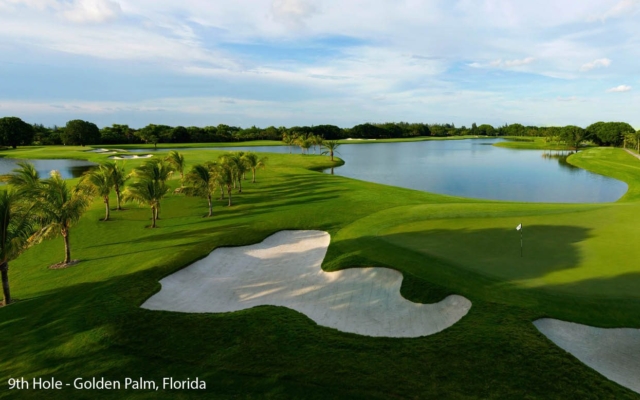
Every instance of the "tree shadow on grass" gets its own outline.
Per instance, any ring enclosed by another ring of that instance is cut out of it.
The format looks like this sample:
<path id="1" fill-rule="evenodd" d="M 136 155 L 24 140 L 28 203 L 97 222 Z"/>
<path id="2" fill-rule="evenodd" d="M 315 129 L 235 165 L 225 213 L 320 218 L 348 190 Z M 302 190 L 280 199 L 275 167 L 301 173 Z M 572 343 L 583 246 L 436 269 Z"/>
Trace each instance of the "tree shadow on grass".
<path id="1" fill-rule="evenodd" d="M 436 229 L 379 235 L 380 239 L 400 247 L 407 248 L 443 260 L 448 263 L 494 277 L 507 280 L 523 280 L 541 277 L 555 271 L 574 268 L 579 265 L 582 257 L 575 244 L 582 242 L 590 237 L 588 229 L 576 226 L 530 225 L 525 228 L 523 236 L 523 248 L 521 257 L 521 234 L 514 229 L 493 228 L 489 229 Z"/>

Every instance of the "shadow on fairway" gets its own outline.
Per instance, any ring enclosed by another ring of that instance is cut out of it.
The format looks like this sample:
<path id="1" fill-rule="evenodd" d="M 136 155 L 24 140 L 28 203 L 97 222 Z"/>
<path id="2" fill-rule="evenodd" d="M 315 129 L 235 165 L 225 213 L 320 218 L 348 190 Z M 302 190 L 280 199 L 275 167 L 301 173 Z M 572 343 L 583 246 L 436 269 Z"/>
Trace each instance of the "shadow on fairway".
<path id="1" fill-rule="evenodd" d="M 445 261 L 451 264 L 491 276 L 507 280 L 521 280 L 541 277 L 555 271 L 574 268 L 581 262 L 581 255 L 575 245 L 589 238 L 588 229 L 573 226 L 532 225 L 526 227 L 524 233 L 522 258 L 520 244 L 520 234 L 514 229 L 440 229 L 427 230 L 381 235 L 379 238 L 397 246 L 410 249 Z"/>

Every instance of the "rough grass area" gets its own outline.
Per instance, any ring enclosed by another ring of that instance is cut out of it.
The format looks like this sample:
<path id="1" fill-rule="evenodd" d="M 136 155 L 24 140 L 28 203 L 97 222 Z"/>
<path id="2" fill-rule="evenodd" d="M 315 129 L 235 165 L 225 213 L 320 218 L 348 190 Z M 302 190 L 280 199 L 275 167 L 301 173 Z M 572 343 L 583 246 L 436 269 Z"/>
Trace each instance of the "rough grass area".
<path id="1" fill-rule="evenodd" d="M 327 156 L 270 154 L 267 170 L 259 170 L 256 185 L 247 181 L 229 209 L 222 200 L 214 205 L 214 217 L 206 219 L 206 200 L 170 195 L 162 204 L 158 229 L 148 229 L 150 210 L 129 204 L 108 222 L 99 221 L 105 211 L 99 198 L 71 234 L 72 257 L 82 261 L 71 268 L 56 270 L 46 268 L 63 258 L 63 239 L 50 240 L 28 251 L 10 266 L 12 293 L 22 301 L 0 309 L 0 398 L 272 398 L 445 398 L 449 399 L 524 398 L 564 399 L 639 398 L 636 394 L 604 378 L 547 340 L 530 322 L 544 316 L 605 327 L 640 327 L 640 269 L 637 237 L 640 214 L 640 161 L 619 149 L 588 149 L 568 158 L 572 164 L 628 182 L 630 190 L 618 203 L 590 205 L 538 204 L 475 201 L 369 183 L 311 171 L 332 165 Z M 227 314 L 185 314 L 144 310 L 138 306 L 160 289 L 159 280 L 222 246 L 252 244 L 282 229 L 315 229 L 328 231 L 333 238 L 322 268 L 329 270 L 362 266 L 386 266 L 403 272 L 402 296 L 416 302 L 434 302 L 454 292 L 473 301 L 471 312 L 457 324 L 434 336 L 411 339 L 369 338 L 321 327 L 297 312 L 281 307 L 264 306 Z M 8 377 L 53 377 L 69 382 L 76 378 L 102 377 L 124 381 L 125 377 L 152 379 L 198 377 L 208 383 L 206 393 L 199 391 L 32 391 L 8 391 L 6 384 Z M 13 157 L 106 159 L 107 155 L 80 152 L 86 148 L 24 148 L 1 153 Z M 184 153 L 189 164 L 215 159 L 220 152 L 195 150 Z M 521 222 L 525 225 L 525 258 L 519 259 L 519 236 L 514 227 Z M 127 169 L 144 161 L 127 160 Z"/>

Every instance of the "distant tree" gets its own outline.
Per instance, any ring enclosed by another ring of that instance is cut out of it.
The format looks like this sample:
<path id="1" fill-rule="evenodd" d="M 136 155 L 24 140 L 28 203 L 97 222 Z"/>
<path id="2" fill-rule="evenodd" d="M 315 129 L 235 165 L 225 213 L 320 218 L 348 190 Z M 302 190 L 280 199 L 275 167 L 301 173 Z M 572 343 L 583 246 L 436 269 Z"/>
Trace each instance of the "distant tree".
<path id="1" fill-rule="evenodd" d="M 19 145 L 23 146 L 32 144 L 34 136 L 34 128 L 17 117 L 5 117 L 0 119 L 0 144 L 4 146 L 10 146 L 15 149 Z"/>
<path id="2" fill-rule="evenodd" d="M 477 134 L 480 135 L 491 136 L 495 136 L 496 132 L 493 126 L 488 124 L 483 124 L 478 127 L 477 128 Z"/>
<path id="3" fill-rule="evenodd" d="M 342 129 L 336 126 L 332 125 L 320 125 L 312 127 L 313 134 L 321 137 L 326 140 L 336 140 L 345 137 Z"/>
<path id="4" fill-rule="evenodd" d="M 618 122 L 597 122 L 587 127 L 586 131 L 588 139 L 601 146 L 619 146 L 623 144 L 625 134 L 629 133 L 633 133 L 636 131 L 628 123 Z"/>
<path id="5" fill-rule="evenodd" d="M 478 133 L 478 128 L 475 122 L 473 122 L 472 125 L 471 130 L 471 134 L 473 135 L 477 135 Z"/>
<path id="6" fill-rule="evenodd" d="M 185 127 L 181 126 L 178 126 L 174 128 L 166 131 L 168 142 L 177 143 L 188 143 L 192 141 L 189 135 L 189 131 Z"/>
<path id="7" fill-rule="evenodd" d="M 62 140 L 65 145 L 80 145 L 82 146 L 100 143 L 100 131 L 96 125 L 90 122 L 79 120 L 72 120 L 67 123 L 63 133 L 61 135 Z"/>
<path id="8" fill-rule="evenodd" d="M 502 133 L 502 135 L 507 136 L 525 136 L 526 132 L 526 128 L 521 124 L 515 123 L 516 124 L 511 124 L 504 127 Z"/>
<path id="9" fill-rule="evenodd" d="M 354 138 L 360 138 L 375 139 L 389 137 L 389 133 L 383 129 L 379 127 L 369 123 L 357 125 L 350 129 L 350 136 Z"/>
<path id="10" fill-rule="evenodd" d="M 560 134 L 560 139 L 570 147 L 576 150 L 580 147 L 580 145 L 586 138 L 586 132 L 583 128 L 576 126 L 566 126 L 561 129 Z"/>
<path id="11" fill-rule="evenodd" d="M 100 130 L 101 138 L 101 143 L 110 144 L 114 144 L 131 143 L 133 138 L 134 138 L 133 131 L 128 125 L 113 124 L 111 127 L 105 127 Z"/>
<path id="12" fill-rule="evenodd" d="M 139 130 L 135 134 L 145 143 L 153 143 L 155 148 L 157 148 L 157 143 L 159 143 L 163 137 L 167 137 L 166 133 L 172 130 L 172 128 L 165 125 L 160 125 L 150 124 Z"/>

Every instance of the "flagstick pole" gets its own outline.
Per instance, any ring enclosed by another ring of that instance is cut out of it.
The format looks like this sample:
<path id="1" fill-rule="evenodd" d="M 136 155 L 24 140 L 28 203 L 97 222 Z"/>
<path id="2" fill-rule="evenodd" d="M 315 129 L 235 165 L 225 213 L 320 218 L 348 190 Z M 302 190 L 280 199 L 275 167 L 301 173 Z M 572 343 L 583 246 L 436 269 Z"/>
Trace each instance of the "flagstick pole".
<path id="1" fill-rule="evenodd" d="M 523 257 L 523 228 L 521 224 L 521 230 L 520 228 L 521 236 L 521 257 Z"/>

